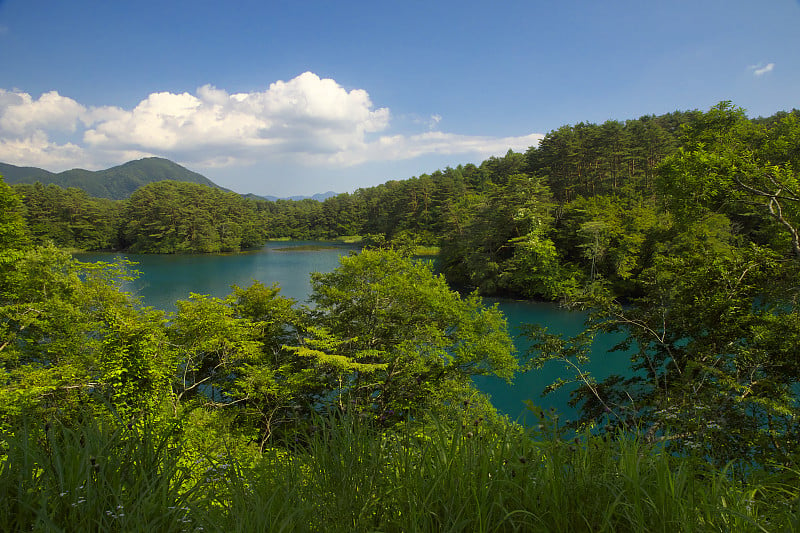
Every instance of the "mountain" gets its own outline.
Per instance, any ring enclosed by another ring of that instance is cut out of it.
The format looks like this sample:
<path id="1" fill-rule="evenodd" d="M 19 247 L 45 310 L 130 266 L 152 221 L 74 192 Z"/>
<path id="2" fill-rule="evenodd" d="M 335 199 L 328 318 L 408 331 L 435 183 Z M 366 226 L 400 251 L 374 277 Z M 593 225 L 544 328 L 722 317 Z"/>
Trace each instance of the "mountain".
<path id="1" fill-rule="evenodd" d="M 155 181 L 170 180 L 197 183 L 217 188 L 221 188 L 203 175 L 189 170 L 167 159 L 151 157 L 125 163 L 105 170 L 95 171 L 80 169 L 74 169 L 58 173 L 54 173 L 34 167 L 20 167 L 0 162 L 0 174 L 8 184 L 40 182 L 44 184 L 54 184 L 64 188 L 75 187 L 82 189 L 94 197 L 117 199 L 126 199 L 139 187 Z"/>
<path id="2" fill-rule="evenodd" d="M 336 196 L 340 194 L 333 191 L 328 191 L 324 193 L 318 193 L 311 196 L 301 196 L 279 197 L 269 195 L 265 196 L 257 195 L 250 193 L 245 195 L 245 197 L 270 201 L 283 200 L 291 200 L 296 201 L 309 199 L 321 202 L 331 197 Z"/>
<path id="3" fill-rule="evenodd" d="M 50 183 L 47 180 L 53 179 L 56 174 L 36 167 L 20 167 L 0 162 L 0 175 L 2 175 L 5 182 L 9 184 L 22 183 L 32 183 L 35 181 L 39 181 L 43 183 Z"/>

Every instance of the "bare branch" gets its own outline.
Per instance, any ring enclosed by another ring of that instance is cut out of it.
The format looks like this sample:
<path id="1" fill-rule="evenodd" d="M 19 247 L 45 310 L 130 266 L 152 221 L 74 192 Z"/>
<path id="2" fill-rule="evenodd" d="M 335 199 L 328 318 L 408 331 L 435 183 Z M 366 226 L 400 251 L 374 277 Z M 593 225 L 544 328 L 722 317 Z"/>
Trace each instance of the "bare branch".
<path id="1" fill-rule="evenodd" d="M 781 224 L 789 231 L 792 243 L 792 248 L 796 257 L 800 260 L 800 234 L 796 228 L 784 217 L 782 207 L 778 199 L 783 199 L 791 201 L 800 201 L 797 194 L 790 190 L 791 196 L 780 196 L 786 187 L 782 184 L 772 175 L 768 173 L 767 177 L 778 189 L 773 193 L 757 189 L 744 183 L 738 176 L 734 176 L 734 181 L 743 189 L 751 193 L 768 199 L 767 203 L 758 205 L 765 205 L 772 216 L 776 220 Z"/>

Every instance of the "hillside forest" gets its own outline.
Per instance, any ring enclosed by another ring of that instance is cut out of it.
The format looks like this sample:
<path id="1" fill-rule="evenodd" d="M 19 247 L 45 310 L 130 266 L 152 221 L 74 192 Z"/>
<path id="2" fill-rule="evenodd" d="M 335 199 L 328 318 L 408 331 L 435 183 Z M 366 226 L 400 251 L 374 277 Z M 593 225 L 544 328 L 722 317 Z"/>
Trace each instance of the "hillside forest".
<path id="1" fill-rule="evenodd" d="M 318 201 L 264 201 L 196 183 L 157 181 L 138 188 L 126 201 L 95 198 L 76 188 L 0 182 L 0 410 L 0 525 L 9 530 L 45 528 L 50 523 L 105 529 L 207 527 L 220 530 L 288 527 L 299 520 L 310 530 L 496 530 L 564 531 L 583 530 L 792 530 L 800 525 L 800 397 L 800 111 L 753 119 L 727 101 L 707 110 L 569 126 L 548 133 L 538 147 Z M 234 287 L 227 298 L 193 295 L 169 314 L 146 307 L 118 288 L 130 274 L 126 264 L 79 263 L 63 248 L 161 253 L 233 252 L 255 248 L 272 238 L 327 239 L 357 236 L 365 245 L 363 252 L 343 258 L 335 271 L 312 275 L 311 308 L 282 296 L 278 286 Z M 518 371 L 535 371 L 550 360 L 560 362 L 566 371 L 548 390 L 577 382 L 572 400 L 582 415 L 567 425 L 529 403 L 540 424 L 525 429 L 499 415 L 470 380 L 488 374 L 511 380 Z M 552 333 L 543 325 L 527 325 L 528 351 L 517 354 L 501 312 L 482 303 L 482 294 L 556 301 L 589 313 L 585 331 L 570 339 Z M 598 381 L 585 369 L 594 335 L 615 331 L 631 361 L 630 372 Z M 438 247 L 437 266 L 414 258 L 419 245 Z M 120 506 L 139 515 L 135 527 L 118 515 Z M 97 501 L 80 511 L 90 490 Z"/>

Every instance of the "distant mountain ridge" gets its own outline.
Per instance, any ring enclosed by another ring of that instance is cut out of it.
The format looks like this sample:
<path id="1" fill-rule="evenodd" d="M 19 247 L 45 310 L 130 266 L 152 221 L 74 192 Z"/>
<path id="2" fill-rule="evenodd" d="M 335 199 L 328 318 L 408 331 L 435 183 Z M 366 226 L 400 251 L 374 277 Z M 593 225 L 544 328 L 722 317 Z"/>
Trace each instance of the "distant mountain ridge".
<path id="1" fill-rule="evenodd" d="M 128 162 L 105 170 L 93 171 L 82 169 L 74 169 L 56 173 L 35 167 L 22 167 L 0 162 L 0 175 L 7 184 L 33 184 L 40 181 L 43 185 L 54 184 L 63 188 L 75 187 L 84 190 L 89 196 L 116 200 L 127 199 L 137 189 L 152 182 L 170 180 L 197 183 L 224 190 L 228 190 L 205 177 L 165 158 L 150 157 Z M 307 196 L 278 197 L 270 195 L 264 196 L 251 193 L 241 195 L 247 198 L 275 201 L 280 199 L 297 201 L 307 199 L 321 201 L 339 194 L 331 191 Z"/>
<path id="2" fill-rule="evenodd" d="M 90 196 L 120 200 L 128 198 L 136 189 L 153 182 L 167 180 L 181 181 L 201 184 L 216 188 L 222 188 L 204 176 L 164 158 L 152 157 L 132 161 L 104 170 L 94 171 L 75 169 L 57 173 L 34 167 L 21 167 L 0 162 L 0 173 L 7 184 L 31 183 L 54 184 L 63 188 L 76 187 L 86 191 Z"/>
<path id="3" fill-rule="evenodd" d="M 319 193 L 309 196 L 298 195 L 286 197 L 278 197 L 270 195 L 264 196 L 251 193 L 244 195 L 244 197 L 271 201 L 284 200 L 288 200 L 297 201 L 309 199 L 321 202 L 331 197 L 336 196 L 340 194 L 333 191 L 328 191 L 324 193 Z"/>

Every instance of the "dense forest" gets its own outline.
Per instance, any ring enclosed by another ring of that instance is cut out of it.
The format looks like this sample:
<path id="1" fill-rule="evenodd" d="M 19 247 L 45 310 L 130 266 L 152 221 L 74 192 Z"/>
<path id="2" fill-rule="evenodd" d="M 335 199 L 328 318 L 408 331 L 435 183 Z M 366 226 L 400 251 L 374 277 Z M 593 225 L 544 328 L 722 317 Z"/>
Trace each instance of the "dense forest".
<path id="1" fill-rule="evenodd" d="M 36 243 L 52 242 L 58 246 L 90 250 L 111 249 L 150 253 L 178 253 L 236 251 L 261 246 L 268 238 L 321 239 L 360 236 L 370 242 L 440 246 L 442 269 L 451 285 L 478 288 L 482 294 L 505 294 L 554 300 L 599 279 L 611 284 L 619 295 L 635 295 L 640 288 L 635 280 L 654 254 L 656 243 L 671 239 L 677 230 L 672 209 L 664 204 L 674 192 L 657 172 L 664 160 L 701 143 L 717 129 L 735 125 L 741 133 L 727 144 L 743 144 L 766 163 L 796 163 L 797 155 L 784 148 L 782 155 L 774 143 L 788 142 L 798 112 L 782 112 L 768 118 L 747 119 L 742 110 L 720 109 L 726 126 L 712 124 L 712 112 L 679 112 L 619 122 L 610 120 L 600 125 L 583 123 L 554 130 L 524 154 L 509 151 L 506 156 L 489 158 L 478 166 L 469 164 L 342 194 L 323 200 L 261 200 L 185 182 L 156 182 L 141 187 L 127 200 L 114 201 L 89 197 L 79 189 L 38 185 L 14 185 L 26 204 L 28 222 Z M 742 201 L 708 207 L 729 219 L 736 234 L 763 245 L 778 221 L 765 203 L 761 210 L 743 207 Z"/>
<path id="2" fill-rule="evenodd" d="M 0 525 L 9 530 L 54 529 L 265 530 L 297 526 L 310 530 L 792 530 L 800 527 L 798 472 L 800 468 L 800 311 L 800 111 L 752 119 L 726 101 L 708 110 L 562 127 L 523 154 L 515 153 L 323 200 L 262 202 L 200 185 L 166 181 L 147 184 L 125 201 L 95 199 L 76 189 L 37 185 L 0 185 L 0 429 Z M 331 238 L 360 235 L 370 247 L 344 259 L 334 272 L 313 275 L 310 309 L 280 295 L 280 287 L 235 287 L 226 299 L 194 295 L 169 315 L 145 307 L 118 289 L 128 273 L 124 265 L 79 263 L 57 246 L 162 253 L 234 251 L 258 246 L 268 238 Z M 471 383 L 476 374 L 512 378 L 552 360 L 563 362 L 565 373 L 550 389 L 575 381 L 581 418 L 568 425 L 530 403 L 539 426 L 524 429 L 500 416 Z M 572 339 L 552 335 L 542 324 L 527 327 L 530 351 L 517 355 L 499 310 L 483 305 L 479 294 L 507 294 L 558 301 L 590 312 L 586 330 Z M 631 373 L 597 382 L 584 368 L 593 336 L 615 330 L 631 358 Z M 440 246 L 441 277 L 411 255 L 417 244 Z"/>
<path id="3" fill-rule="evenodd" d="M 46 185 L 55 185 L 62 188 L 75 188 L 85 191 L 89 196 L 117 200 L 127 199 L 140 187 L 157 181 L 172 180 L 200 184 L 219 188 L 215 184 L 205 177 L 166 159 L 155 157 L 150 157 L 132 161 L 104 170 L 93 171 L 82 169 L 73 169 L 58 173 L 54 173 L 35 167 L 20 167 L 0 162 L 0 173 L 9 185 L 40 183 Z"/>

